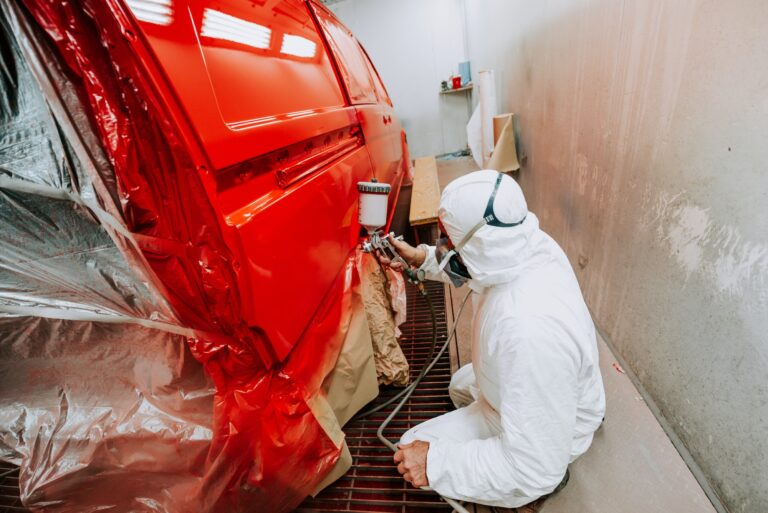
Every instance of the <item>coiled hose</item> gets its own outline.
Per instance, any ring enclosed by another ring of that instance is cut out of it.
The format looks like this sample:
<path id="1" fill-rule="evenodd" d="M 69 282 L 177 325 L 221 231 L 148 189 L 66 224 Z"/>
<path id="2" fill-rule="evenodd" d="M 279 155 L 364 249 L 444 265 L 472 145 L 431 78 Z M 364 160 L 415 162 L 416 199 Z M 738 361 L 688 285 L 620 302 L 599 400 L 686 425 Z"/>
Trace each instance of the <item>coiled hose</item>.
<path id="1" fill-rule="evenodd" d="M 356 419 L 362 419 L 384 408 L 400 398 L 402 399 L 379 427 L 377 431 L 377 437 L 394 452 L 398 450 L 397 446 L 383 435 L 384 430 L 399 412 L 411 396 L 425 376 L 429 373 L 448 347 L 451 340 L 455 335 L 459 319 L 467 301 L 472 292 L 468 292 L 462 301 L 451 332 L 437 354 L 433 357 L 437 344 L 437 324 L 434 306 L 422 283 L 419 283 L 419 290 L 427 302 L 430 312 L 432 324 L 432 343 L 425 363 L 416 379 L 407 387 L 387 401 L 356 416 Z M 453 499 L 442 497 L 457 513 L 470 513 L 463 506 Z M 431 490 L 428 486 L 423 486 L 422 490 Z"/>

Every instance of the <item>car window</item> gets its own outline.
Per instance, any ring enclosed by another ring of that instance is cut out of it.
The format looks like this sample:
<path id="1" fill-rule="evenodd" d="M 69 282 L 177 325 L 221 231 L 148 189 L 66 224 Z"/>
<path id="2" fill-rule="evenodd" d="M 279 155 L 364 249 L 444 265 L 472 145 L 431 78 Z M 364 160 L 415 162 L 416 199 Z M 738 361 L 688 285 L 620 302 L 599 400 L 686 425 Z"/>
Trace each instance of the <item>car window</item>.
<path id="1" fill-rule="evenodd" d="M 335 56 L 349 94 L 351 103 L 355 104 L 370 103 L 376 103 L 377 99 L 367 60 L 358 42 L 349 30 L 338 22 L 334 17 L 323 10 L 317 9 L 318 18 L 326 33 L 330 45 Z"/>
<path id="2" fill-rule="evenodd" d="M 392 105 L 390 98 L 382 81 L 365 48 L 360 45 L 371 75 L 379 101 Z"/>

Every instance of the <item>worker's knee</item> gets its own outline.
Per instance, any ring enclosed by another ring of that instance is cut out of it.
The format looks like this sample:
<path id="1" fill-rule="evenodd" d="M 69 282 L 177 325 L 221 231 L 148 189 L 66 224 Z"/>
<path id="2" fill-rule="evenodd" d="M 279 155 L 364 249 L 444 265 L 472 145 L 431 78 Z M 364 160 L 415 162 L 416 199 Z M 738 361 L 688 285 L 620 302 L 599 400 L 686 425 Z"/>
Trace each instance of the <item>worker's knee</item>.
<path id="1" fill-rule="evenodd" d="M 460 408 L 469 405 L 473 400 L 472 395 L 468 391 L 459 389 L 449 388 L 449 395 L 453 403 L 456 408 Z"/>
<path id="2" fill-rule="evenodd" d="M 449 388 L 449 394 L 455 406 L 458 408 L 469 405 L 477 398 L 477 394 L 474 371 L 471 364 L 467 364 L 458 369 L 456 373 L 452 376 Z"/>

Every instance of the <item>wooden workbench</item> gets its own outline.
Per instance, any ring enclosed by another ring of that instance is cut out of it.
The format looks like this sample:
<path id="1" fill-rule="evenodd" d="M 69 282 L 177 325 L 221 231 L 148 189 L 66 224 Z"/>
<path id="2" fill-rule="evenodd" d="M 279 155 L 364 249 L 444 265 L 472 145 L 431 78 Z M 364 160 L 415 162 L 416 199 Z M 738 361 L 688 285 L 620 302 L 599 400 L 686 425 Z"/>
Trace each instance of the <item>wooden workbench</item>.
<path id="1" fill-rule="evenodd" d="M 440 189 L 438 181 L 436 160 L 433 156 L 416 159 L 414 165 L 414 174 L 409 219 L 410 224 L 414 229 L 417 243 L 423 238 L 425 242 L 432 243 L 437 234 L 437 225 L 440 196 Z"/>

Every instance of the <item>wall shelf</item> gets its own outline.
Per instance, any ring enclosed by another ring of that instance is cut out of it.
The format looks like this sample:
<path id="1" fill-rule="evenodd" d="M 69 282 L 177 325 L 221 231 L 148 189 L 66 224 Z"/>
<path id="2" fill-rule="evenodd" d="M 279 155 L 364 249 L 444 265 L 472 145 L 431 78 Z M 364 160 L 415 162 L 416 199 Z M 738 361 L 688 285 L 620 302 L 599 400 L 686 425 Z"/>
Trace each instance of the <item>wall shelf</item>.
<path id="1" fill-rule="evenodd" d="M 442 90 L 441 89 L 440 94 L 449 94 L 472 90 L 471 89 L 473 88 L 473 83 L 466 84 L 467 85 L 457 89 L 452 89 Z"/>

